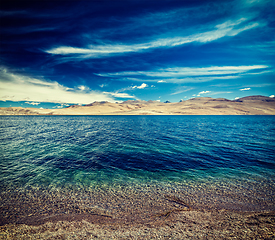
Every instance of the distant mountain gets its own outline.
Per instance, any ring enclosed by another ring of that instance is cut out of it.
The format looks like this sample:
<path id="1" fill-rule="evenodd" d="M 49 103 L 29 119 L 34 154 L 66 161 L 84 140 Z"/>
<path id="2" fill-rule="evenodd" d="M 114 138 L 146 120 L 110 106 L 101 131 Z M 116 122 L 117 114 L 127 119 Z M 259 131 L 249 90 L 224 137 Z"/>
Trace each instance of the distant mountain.
<path id="1" fill-rule="evenodd" d="M 0 108 L 0 115 L 275 115 L 275 99 L 273 98 L 262 96 L 249 96 L 234 100 L 230 100 L 223 98 L 200 97 L 174 103 L 169 102 L 165 103 L 153 101 L 129 100 L 121 103 L 99 102 L 95 102 L 84 106 L 78 105 L 74 105 L 61 109 L 45 109 L 16 107 L 4 108 Z"/>
<path id="2" fill-rule="evenodd" d="M 110 102 L 106 101 L 96 102 L 98 101 L 94 102 L 83 106 L 96 106 L 108 103 Z"/>
<path id="3" fill-rule="evenodd" d="M 256 101 L 271 102 L 275 102 L 275 98 L 272 98 L 264 96 L 259 95 L 255 95 L 253 96 L 249 96 L 238 99 L 240 101 Z"/>
<path id="4" fill-rule="evenodd" d="M 147 101 L 139 100 L 128 100 L 121 103 L 124 104 L 134 104 L 147 103 Z"/>

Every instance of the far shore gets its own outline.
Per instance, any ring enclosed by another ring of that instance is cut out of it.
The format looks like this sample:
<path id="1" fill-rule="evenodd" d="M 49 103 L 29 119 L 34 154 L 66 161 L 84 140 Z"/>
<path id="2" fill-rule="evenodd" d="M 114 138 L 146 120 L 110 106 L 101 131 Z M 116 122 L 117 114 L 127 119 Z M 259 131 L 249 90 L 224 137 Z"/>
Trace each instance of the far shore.
<path id="1" fill-rule="evenodd" d="M 78 105 L 73 105 L 66 108 L 58 109 L 25 108 L 17 107 L 0 108 L 0 115 L 275 115 L 275 99 L 273 98 L 261 96 L 250 96 L 234 100 L 230 100 L 223 98 L 217 98 L 217 99 L 206 97 L 195 98 L 188 100 L 175 103 L 163 103 L 156 101 L 131 101 L 131 100 L 120 103 L 100 102 L 95 102 L 84 106 Z"/>

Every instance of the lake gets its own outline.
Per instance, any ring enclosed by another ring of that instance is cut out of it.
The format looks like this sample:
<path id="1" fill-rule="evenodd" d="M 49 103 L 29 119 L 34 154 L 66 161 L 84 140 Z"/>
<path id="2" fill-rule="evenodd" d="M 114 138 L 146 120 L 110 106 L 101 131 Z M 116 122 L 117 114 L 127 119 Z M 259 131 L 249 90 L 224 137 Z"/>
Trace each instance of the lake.
<path id="1" fill-rule="evenodd" d="M 64 219 L 64 216 L 103 218 L 119 219 L 125 221 L 144 221 L 159 212 L 169 209 L 172 198 L 179 198 L 194 209 L 207 209 L 241 211 L 275 211 L 275 116 L 0 116 L 1 139 L 0 144 L 1 155 L 0 170 L 1 192 L 1 224 L 12 223 L 27 223 L 42 222 L 51 219 Z M 176 208 L 180 203 L 174 202 Z"/>

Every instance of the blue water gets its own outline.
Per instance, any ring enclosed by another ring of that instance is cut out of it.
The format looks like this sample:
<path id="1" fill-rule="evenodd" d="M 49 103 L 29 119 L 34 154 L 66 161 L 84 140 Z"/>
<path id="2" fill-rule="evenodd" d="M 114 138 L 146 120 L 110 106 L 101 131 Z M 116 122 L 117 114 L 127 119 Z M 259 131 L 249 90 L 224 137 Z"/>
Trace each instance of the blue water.
<path id="1" fill-rule="evenodd" d="M 232 207 L 241 206 L 245 209 L 252 210 L 274 210 L 275 176 L 275 116 L 2 116 L 0 120 L 0 149 L 1 153 L 0 180 L 2 191 L 23 191 L 31 188 L 36 190 L 40 187 L 49 191 L 69 189 L 75 189 L 81 191 L 87 189 L 112 191 L 121 187 L 137 189 L 141 191 L 160 192 L 175 192 L 179 197 L 183 191 L 186 196 L 196 196 L 197 201 L 210 203 L 214 199 L 221 204 L 224 209 L 227 203 Z M 212 200 L 207 202 L 209 196 Z"/>

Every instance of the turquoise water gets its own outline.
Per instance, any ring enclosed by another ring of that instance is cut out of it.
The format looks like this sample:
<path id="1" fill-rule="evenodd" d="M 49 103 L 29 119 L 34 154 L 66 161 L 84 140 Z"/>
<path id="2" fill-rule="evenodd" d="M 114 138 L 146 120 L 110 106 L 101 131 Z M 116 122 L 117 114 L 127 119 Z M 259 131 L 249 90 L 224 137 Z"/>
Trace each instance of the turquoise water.
<path id="1" fill-rule="evenodd" d="M 119 193 L 129 199 L 133 196 L 161 196 L 165 194 L 173 194 L 179 197 L 183 197 L 197 206 L 202 206 L 250 211 L 275 210 L 274 204 L 275 156 L 275 116 L 269 116 L 4 116 L 0 118 L 1 140 L 1 167 L 0 172 L 2 207 L 7 211 L 4 219 L 11 214 L 11 199 L 24 205 L 27 200 L 36 198 L 47 198 L 54 193 L 59 200 L 67 195 L 71 200 L 71 193 L 79 192 L 82 198 L 75 201 L 83 201 L 85 194 L 89 195 L 82 204 L 92 204 L 105 209 L 110 198 L 119 199 Z M 95 202 L 99 199 L 91 196 L 91 191 L 95 197 L 98 193 L 105 193 L 104 197 L 100 196 L 100 203 Z M 108 211 L 114 212 L 118 207 L 113 205 L 108 207 Z M 15 221 L 10 218 L 4 221 Z M 25 215 L 19 211 L 21 217 Z M 36 211 L 32 214 L 40 215 Z"/>

